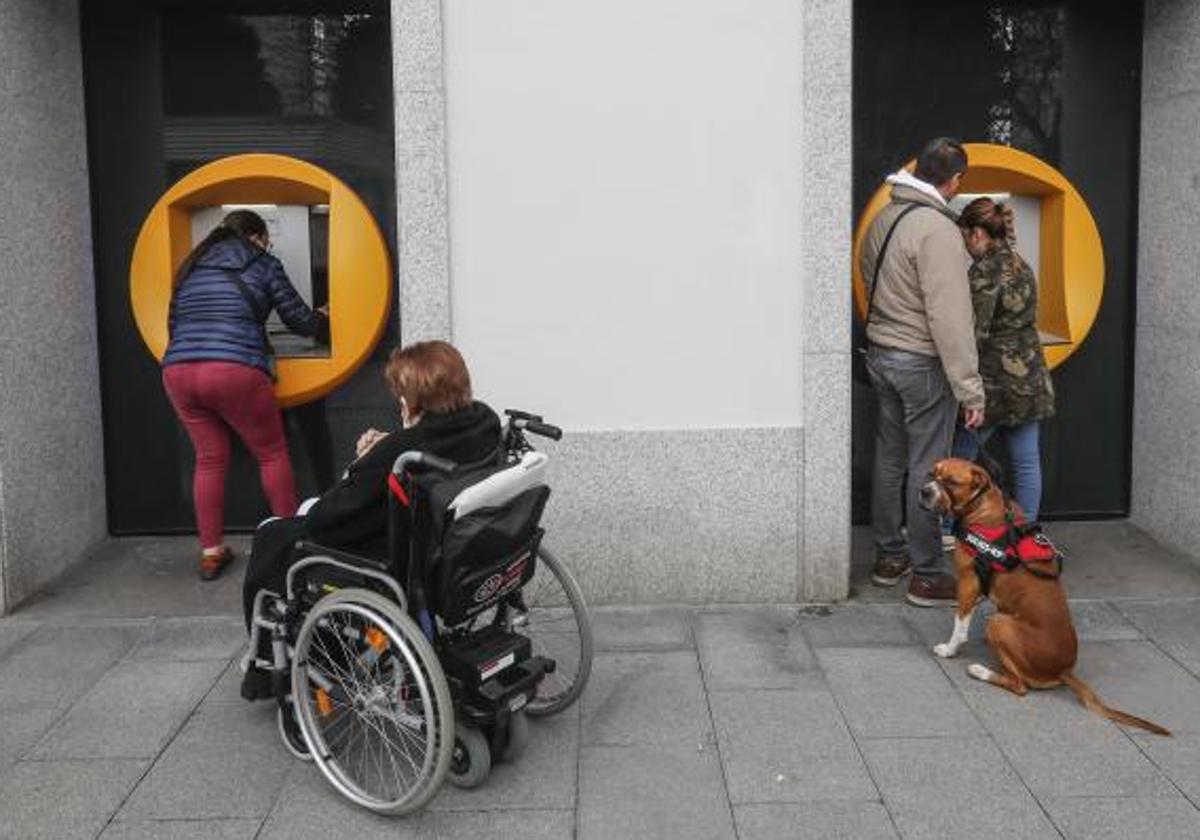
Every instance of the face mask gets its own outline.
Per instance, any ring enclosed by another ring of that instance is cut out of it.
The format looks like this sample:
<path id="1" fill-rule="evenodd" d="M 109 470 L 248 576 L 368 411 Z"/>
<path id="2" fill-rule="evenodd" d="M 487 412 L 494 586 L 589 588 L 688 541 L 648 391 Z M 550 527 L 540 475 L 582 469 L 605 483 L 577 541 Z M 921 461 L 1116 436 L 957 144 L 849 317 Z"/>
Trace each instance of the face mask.
<path id="1" fill-rule="evenodd" d="M 414 416 L 410 414 L 407 403 L 402 396 L 400 399 L 400 406 L 402 426 L 405 430 L 411 428 L 419 423 L 423 415 L 419 413 Z"/>

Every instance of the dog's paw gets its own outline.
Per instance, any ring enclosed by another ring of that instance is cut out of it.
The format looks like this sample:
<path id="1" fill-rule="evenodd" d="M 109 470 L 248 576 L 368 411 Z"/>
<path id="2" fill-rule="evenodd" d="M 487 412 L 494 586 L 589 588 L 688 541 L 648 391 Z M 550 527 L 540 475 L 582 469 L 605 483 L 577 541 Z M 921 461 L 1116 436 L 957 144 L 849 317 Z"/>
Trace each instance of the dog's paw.
<path id="1" fill-rule="evenodd" d="M 996 676 L 992 670 L 981 664 L 977 663 L 973 663 L 967 666 L 967 673 L 972 677 L 981 681 L 990 682 L 992 677 Z"/>
<path id="2" fill-rule="evenodd" d="M 941 658 L 953 658 L 957 653 L 957 646 L 947 642 L 937 644 L 932 648 L 935 655 Z"/>

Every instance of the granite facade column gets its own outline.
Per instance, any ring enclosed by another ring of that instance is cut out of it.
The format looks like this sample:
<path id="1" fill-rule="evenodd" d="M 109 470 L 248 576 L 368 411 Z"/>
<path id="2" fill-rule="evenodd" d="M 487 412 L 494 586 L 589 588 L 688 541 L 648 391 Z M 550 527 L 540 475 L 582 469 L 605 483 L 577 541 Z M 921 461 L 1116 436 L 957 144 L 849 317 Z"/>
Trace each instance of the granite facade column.
<path id="1" fill-rule="evenodd" d="M 801 600 L 839 600 L 848 594 L 850 554 L 850 452 L 851 430 L 850 362 L 851 144 L 852 0 L 806 0 L 804 7 L 804 100 L 802 109 L 804 141 L 804 259 L 802 271 L 805 292 L 803 457 L 800 471 L 802 508 L 800 515 L 801 552 L 797 588 Z"/>
<path id="2" fill-rule="evenodd" d="M 1196 295 L 1195 272 L 1200 258 L 1200 140 L 1194 128 L 1200 120 L 1200 5 L 1190 0 L 1147 0 L 1145 8 L 1143 58 L 1134 413 L 1131 519 L 1158 539 L 1194 556 L 1199 555 L 1192 537 L 1200 527 L 1200 508 L 1195 503 L 1196 475 L 1200 473 L 1200 443 L 1195 432 L 1200 423 L 1200 353 L 1200 298 Z"/>
<path id="3" fill-rule="evenodd" d="M 395 142 L 398 230 L 397 254 L 400 300 L 400 336 L 403 343 L 451 336 L 448 215 L 447 200 L 442 10 L 440 0 L 392 0 L 391 6 L 396 144 Z"/>
<path id="4" fill-rule="evenodd" d="M 0 181 L 6 198 L 0 216 L 0 417 L 0 612 L 8 611 L 64 571 L 107 533 L 96 320 L 78 7 L 78 0 L 0 0 Z"/>

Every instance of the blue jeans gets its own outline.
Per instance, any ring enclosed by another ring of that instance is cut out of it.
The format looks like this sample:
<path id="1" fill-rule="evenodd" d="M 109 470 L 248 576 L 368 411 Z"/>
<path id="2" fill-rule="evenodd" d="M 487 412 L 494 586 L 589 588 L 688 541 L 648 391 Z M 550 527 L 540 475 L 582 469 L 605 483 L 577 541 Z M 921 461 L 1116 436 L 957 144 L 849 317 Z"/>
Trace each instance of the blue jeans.
<path id="1" fill-rule="evenodd" d="M 1031 522 L 1038 519 L 1042 489 L 1039 441 L 1040 424 L 1037 420 L 1014 426 L 992 426 L 975 432 L 959 428 L 954 440 L 954 456 L 970 460 L 976 457 L 980 449 L 994 434 L 1002 437 L 1007 451 L 1012 480 L 1013 496 Z"/>

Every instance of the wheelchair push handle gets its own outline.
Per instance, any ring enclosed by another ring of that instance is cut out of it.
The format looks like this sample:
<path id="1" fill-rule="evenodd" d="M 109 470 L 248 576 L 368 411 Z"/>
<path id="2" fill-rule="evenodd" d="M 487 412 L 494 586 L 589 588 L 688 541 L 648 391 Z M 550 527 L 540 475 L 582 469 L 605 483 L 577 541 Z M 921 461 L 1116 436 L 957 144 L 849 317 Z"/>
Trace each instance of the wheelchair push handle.
<path id="1" fill-rule="evenodd" d="M 524 425 L 525 430 L 534 434 L 551 439 L 556 441 L 561 439 L 562 435 L 562 430 L 556 426 L 536 421 L 527 421 Z"/>
<path id="2" fill-rule="evenodd" d="M 457 463 L 429 453 L 418 451 L 406 451 L 399 456 L 394 463 L 393 474 L 401 475 L 412 466 L 424 466 L 445 473 L 452 473 L 457 467 Z"/>
<path id="3" fill-rule="evenodd" d="M 544 422 L 543 416 L 515 409 L 505 409 L 504 413 L 509 419 L 510 427 L 531 433 L 557 441 L 562 438 L 562 430 L 558 427 Z"/>

